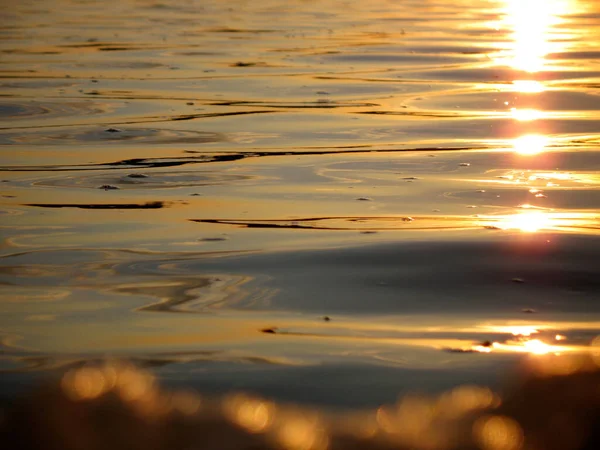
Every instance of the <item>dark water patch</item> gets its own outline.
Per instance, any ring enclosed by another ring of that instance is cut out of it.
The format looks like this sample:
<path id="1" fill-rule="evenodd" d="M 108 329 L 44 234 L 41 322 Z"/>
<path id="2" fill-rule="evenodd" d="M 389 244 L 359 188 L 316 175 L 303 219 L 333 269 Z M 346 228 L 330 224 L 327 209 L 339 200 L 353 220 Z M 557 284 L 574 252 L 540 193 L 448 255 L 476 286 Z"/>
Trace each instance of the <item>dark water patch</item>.
<path id="1" fill-rule="evenodd" d="M 176 258 L 158 255 L 158 259 L 119 264 L 113 268 L 121 276 L 144 276 L 142 287 L 167 278 L 174 281 L 198 282 L 198 274 L 209 274 L 214 281 L 208 291 L 186 291 L 190 298 L 185 309 L 219 308 L 300 311 L 317 315 L 348 314 L 397 314 L 399 318 L 408 314 L 431 314 L 435 316 L 466 314 L 484 318 L 487 314 L 523 320 L 523 308 L 536 310 L 536 320 L 545 321 L 557 314 L 591 314 L 599 311 L 600 304 L 588 301 L 600 292 L 600 283 L 594 272 L 598 242 L 594 237 L 569 235 L 546 235 L 510 236 L 503 239 L 460 241 L 419 241 L 314 251 L 222 255 L 218 258 L 188 255 Z M 524 279 L 524 283 L 513 283 L 514 278 Z M 263 325 L 271 327 L 279 324 L 271 322 Z M 119 283 L 112 280 L 112 288 Z"/>
<path id="2" fill-rule="evenodd" d="M 42 204 L 25 204 L 24 206 L 40 207 L 45 208 L 68 208 L 91 209 L 160 209 L 166 207 L 167 203 L 160 201 L 153 201 L 140 204 L 128 204 L 124 203 L 120 204 L 48 204 L 50 203 Z"/>

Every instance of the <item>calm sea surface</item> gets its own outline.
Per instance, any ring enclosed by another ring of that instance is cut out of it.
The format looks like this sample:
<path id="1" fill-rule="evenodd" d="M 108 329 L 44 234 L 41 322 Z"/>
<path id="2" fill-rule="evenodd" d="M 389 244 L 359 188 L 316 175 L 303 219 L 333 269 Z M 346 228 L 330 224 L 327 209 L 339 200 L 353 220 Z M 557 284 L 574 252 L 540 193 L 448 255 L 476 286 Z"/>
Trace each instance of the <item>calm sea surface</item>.
<path id="1" fill-rule="evenodd" d="M 0 394 L 5 400 L 67 367 L 109 356 L 128 359 L 153 371 L 166 385 L 191 387 L 213 393 L 244 390 L 275 399 L 339 408 L 376 406 L 408 391 L 436 392 L 469 382 L 498 388 L 522 359 L 589 352 L 600 329 L 600 3 L 593 0 L 302 0 L 62 1 L 3 1 L 0 25 Z"/>

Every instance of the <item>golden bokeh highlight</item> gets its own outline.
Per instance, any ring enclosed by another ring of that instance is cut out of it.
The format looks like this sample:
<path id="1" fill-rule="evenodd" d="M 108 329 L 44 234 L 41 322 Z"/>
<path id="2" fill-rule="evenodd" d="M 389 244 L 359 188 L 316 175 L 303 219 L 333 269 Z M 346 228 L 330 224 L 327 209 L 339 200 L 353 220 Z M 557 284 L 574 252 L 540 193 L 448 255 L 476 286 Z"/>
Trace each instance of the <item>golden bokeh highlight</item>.
<path id="1" fill-rule="evenodd" d="M 592 359 L 596 365 L 600 367 L 600 335 L 599 335 L 593 339 L 590 345 L 591 351 L 590 351 Z"/>
<path id="2" fill-rule="evenodd" d="M 523 448 L 524 438 L 523 432 L 519 424 L 514 420 L 508 417 L 497 415 L 485 416 L 477 420 L 473 426 L 473 434 L 476 442 L 480 445 L 483 450 L 519 450 Z"/>
<path id="3" fill-rule="evenodd" d="M 62 388 L 68 398 L 74 401 L 91 400 L 95 399 L 99 397 L 110 390 L 114 387 L 114 380 L 110 380 L 100 369 L 93 367 L 84 367 L 79 369 L 73 369 L 67 372 L 63 377 L 61 382 Z"/>
<path id="4" fill-rule="evenodd" d="M 277 431 L 277 441 L 287 450 L 326 450 L 329 446 L 329 439 L 325 430 L 320 424 L 318 417 L 312 415 L 299 413 L 295 414 L 291 413 L 285 417 L 285 421 L 281 423 Z"/>
<path id="5" fill-rule="evenodd" d="M 226 398 L 223 406 L 225 415 L 233 422 L 251 433 L 262 433 L 267 431 L 272 424 L 275 412 L 275 407 L 272 403 L 248 396 L 244 394 L 237 394 Z"/>
<path id="6" fill-rule="evenodd" d="M 88 365 L 67 371 L 61 380 L 61 389 L 71 401 L 92 401 L 106 394 L 116 395 L 142 416 L 167 414 L 169 406 L 165 400 L 159 396 L 155 378 L 148 372 L 139 370 L 128 364 L 107 363 L 103 365 Z"/>
<path id="7" fill-rule="evenodd" d="M 492 392 L 489 388 L 477 386 L 466 385 L 455 388 L 448 392 L 443 394 L 439 397 L 437 405 L 439 410 L 443 411 L 443 414 L 450 417 L 460 417 L 468 413 L 479 410 L 496 407 L 500 405 L 500 398 Z"/>

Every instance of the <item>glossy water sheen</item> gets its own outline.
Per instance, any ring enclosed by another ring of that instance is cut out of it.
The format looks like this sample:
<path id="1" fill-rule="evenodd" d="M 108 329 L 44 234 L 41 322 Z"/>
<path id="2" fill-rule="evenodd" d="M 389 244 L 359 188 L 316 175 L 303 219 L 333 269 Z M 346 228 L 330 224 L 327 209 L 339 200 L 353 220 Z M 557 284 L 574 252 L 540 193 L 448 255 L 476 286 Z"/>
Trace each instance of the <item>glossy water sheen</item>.
<path id="1" fill-rule="evenodd" d="M 600 329 L 600 281 L 598 274 L 600 195 L 600 50 L 598 30 L 600 6 L 595 0 L 561 0 L 179 1 L 6 1 L 0 26 L 1 280 L 2 393 L 5 397 L 55 368 L 109 355 L 130 358 L 153 369 L 166 383 L 189 385 L 213 392 L 244 389 L 280 399 L 339 406 L 366 406 L 388 401 L 404 390 L 435 391 L 468 382 L 495 385 L 523 354 L 585 352 Z"/>

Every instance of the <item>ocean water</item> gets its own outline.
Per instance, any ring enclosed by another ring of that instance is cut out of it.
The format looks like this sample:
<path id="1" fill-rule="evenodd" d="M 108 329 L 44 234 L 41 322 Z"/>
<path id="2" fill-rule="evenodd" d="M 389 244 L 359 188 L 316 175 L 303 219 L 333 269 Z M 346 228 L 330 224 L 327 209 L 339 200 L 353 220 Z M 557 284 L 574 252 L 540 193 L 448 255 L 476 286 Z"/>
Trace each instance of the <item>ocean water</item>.
<path id="1" fill-rule="evenodd" d="M 302 403 L 311 408 L 350 409 L 375 407 L 416 391 L 433 395 L 468 383 L 501 391 L 524 361 L 594 353 L 600 344 L 600 96 L 600 4 L 592 0 L 312 0 L 183 0 L 179 2 L 40 0 L 3 3 L 0 28 L 0 397 L 7 402 L 67 369 L 107 358 L 124 359 L 152 372 L 165 386 L 217 394 L 244 391 L 280 402 Z"/>

